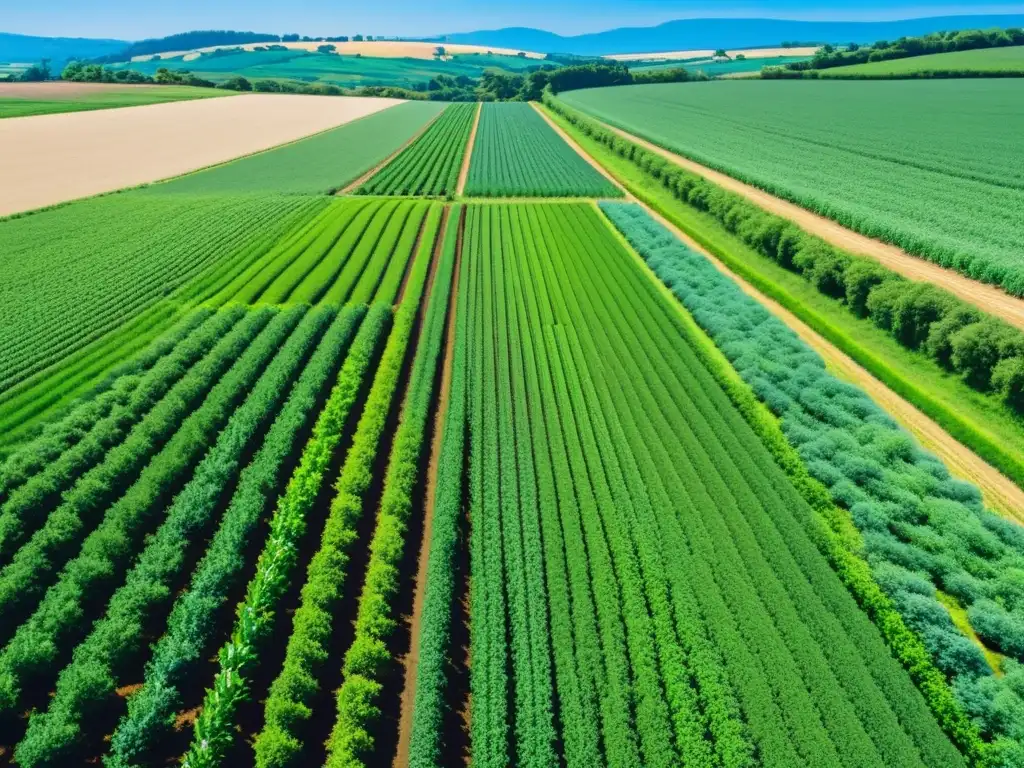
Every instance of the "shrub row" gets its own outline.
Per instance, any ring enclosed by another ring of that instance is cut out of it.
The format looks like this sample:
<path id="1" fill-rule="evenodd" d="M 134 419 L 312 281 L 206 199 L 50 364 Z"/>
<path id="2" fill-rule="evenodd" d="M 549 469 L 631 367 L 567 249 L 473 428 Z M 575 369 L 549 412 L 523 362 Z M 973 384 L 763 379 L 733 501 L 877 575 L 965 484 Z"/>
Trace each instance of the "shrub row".
<path id="1" fill-rule="evenodd" d="M 62 504 L 49 514 L 45 523 L 15 555 L 11 562 L 0 573 L 0 611 L 5 617 L 5 629 L 12 631 L 35 601 L 52 582 L 60 568 L 105 509 L 136 484 L 144 467 L 150 466 L 179 429 L 183 421 L 215 387 L 217 381 L 244 351 L 276 312 L 268 309 L 247 316 L 180 380 L 120 444 L 106 453 L 104 460 L 78 479 L 74 487 L 64 495 Z"/>
<path id="2" fill-rule="evenodd" d="M 297 557 L 297 543 L 305 531 L 306 517 L 318 495 L 326 469 L 341 438 L 344 425 L 356 401 L 364 379 L 373 364 L 378 346 L 391 321 L 390 307 L 376 304 L 368 313 L 350 350 L 328 402 L 320 416 L 298 466 L 277 506 L 270 524 L 270 532 L 243 601 L 237 607 L 237 616 L 230 640 L 219 651 L 219 669 L 204 698 L 201 712 L 195 723 L 194 737 L 183 762 L 185 768 L 209 768 L 219 765 L 235 737 L 234 719 L 239 705 L 249 697 L 248 675 L 258 660 L 259 648 L 273 629 L 280 600 L 290 584 Z"/>
<path id="3" fill-rule="evenodd" d="M 841 520 L 851 520 L 862 536 L 844 535 L 846 546 L 866 558 L 887 600 L 881 602 L 862 565 L 824 547 L 839 573 L 866 610 L 875 618 L 898 658 L 907 665 L 946 731 L 969 757 L 983 750 L 920 655 L 920 647 L 892 621 L 891 606 L 920 637 L 934 664 L 961 685 L 984 680 L 993 686 L 997 680 L 979 650 L 956 627 L 936 597 L 936 588 L 944 589 L 969 605 L 983 597 L 998 598 L 1014 612 L 1022 609 L 1013 586 L 1024 562 L 1024 533 L 983 508 L 977 490 L 950 477 L 942 463 L 920 449 L 862 391 L 838 381 L 825 371 L 824 364 L 803 342 L 700 255 L 687 249 L 637 207 L 602 205 L 603 209 L 768 407 L 782 418 L 781 427 L 811 476 L 828 488 L 829 499 L 822 498 L 818 488 L 801 488 L 841 531 Z M 1018 635 L 1005 631 L 986 639 L 1005 648 Z M 996 705 L 1011 708 L 1019 695 L 1006 687 Z M 783 464 L 791 474 L 799 474 L 793 458 Z M 830 511 L 834 503 L 850 511 L 842 516 Z M 815 535 L 819 548 L 827 543 Z"/>
<path id="4" fill-rule="evenodd" d="M 194 334 L 142 376 L 126 376 L 107 393 L 75 410 L 73 417 L 98 415 L 109 406 L 108 412 L 88 425 L 81 425 L 84 433 L 74 445 L 51 459 L 13 493 L 0 510 L 0 560 L 8 561 L 18 546 L 45 520 L 48 513 L 60 503 L 60 495 L 105 458 L 124 437 L 190 370 L 244 315 L 244 309 L 236 308 L 212 317 Z M 53 439 L 34 442 L 31 450 L 21 455 L 20 468 L 29 469 L 69 437 L 68 431 L 54 430 Z"/>
<path id="5" fill-rule="evenodd" d="M 426 449 L 425 441 L 430 406 L 433 401 L 435 376 L 447 319 L 455 264 L 461 206 L 455 206 L 452 210 L 411 374 L 409 389 L 395 437 L 386 475 L 362 593 L 359 602 L 353 641 L 346 653 L 343 666 L 343 682 L 337 693 L 337 719 L 328 744 L 328 767 L 365 765 L 374 745 L 372 729 L 382 715 L 377 700 L 384 688 L 384 677 L 395 662 L 388 644 L 399 623 L 393 611 L 393 603 L 401 588 L 399 566 L 406 553 L 406 537 L 408 521 L 414 507 L 413 492 L 422 478 L 421 468 Z"/>
<path id="6" fill-rule="evenodd" d="M 148 622 L 173 596 L 173 586 L 181 577 L 191 549 L 204 540 L 204 534 L 214 517 L 221 497 L 237 476 L 248 445 L 259 440 L 336 311 L 329 307 L 307 312 L 308 306 L 297 306 L 281 315 L 303 318 L 268 365 L 242 405 L 233 414 L 187 484 L 176 497 L 159 529 L 146 545 L 124 584 L 116 591 L 103 618 L 76 649 L 71 663 L 61 672 L 47 712 L 33 714 L 25 737 L 15 750 L 16 758 L 22 766 L 52 765 L 67 757 L 82 733 L 82 719 L 112 695 L 118 686 L 118 672 L 128 655 L 137 652 Z M 43 672 L 46 664 L 51 674 L 38 676 L 43 684 L 49 684 L 63 654 L 64 646 L 75 639 L 77 627 L 88 627 L 89 615 L 83 591 L 79 601 L 69 600 L 47 621 L 37 621 L 29 650 L 19 661 Z"/>
<path id="7" fill-rule="evenodd" d="M 659 155 L 622 138 L 609 129 L 571 109 L 547 94 L 544 103 L 587 135 L 601 142 L 657 179 L 680 200 L 717 218 L 726 229 L 763 255 L 806 278 L 821 293 L 844 302 L 855 315 L 869 318 L 907 348 L 921 351 L 977 389 L 991 392 L 1013 409 L 1024 414 L 1024 332 L 990 316 L 934 285 L 906 280 L 873 261 L 846 253 L 807 233 L 785 219 L 769 213 L 742 198 L 676 166 Z"/>
<path id="8" fill-rule="evenodd" d="M 6 502 L 11 493 L 83 439 L 92 429 L 97 422 L 107 416 L 115 406 L 125 404 L 152 367 L 169 354 L 212 314 L 213 310 L 202 308 L 188 314 L 183 320 L 129 361 L 113 370 L 104 381 L 94 387 L 91 395 L 83 398 L 58 420 L 47 424 L 40 434 L 13 451 L 0 466 L 0 503 Z"/>
<path id="9" fill-rule="evenodd" d="M 366 313 L 365 307 L 351 306 L 343 309 L 323 338 L 270 429 L 258 453 L 242 473 L 235 492 L 219 526 L 194 573 L 188 590 L 174 604 L 165 632 L 156 645 L 145 672 L 143 687 L 129 699 L 128 713 L 113 734 L 107 764 L 113 768 L 125 768 L 145 763 L 152 746 L 168 735 L 181 704 L 180 683 L 194 673 L 211 648 L 218 617 L 248 564 L 245 558 L 246 542 L 256 531 L 280 483 L 283 467 L 299 446 L 300 435 L 313 420 L 344 355 Z"/>
<path id="10" fill-rule="evenodd" d="M 186 418 L 119 500 L 107 509 L 100 525 L 85 538 L 78 555 L 67 563 L 30 618 L 22 625 L 0 655 L 0 712 L 9 713 L 18 706 L 21 692 L 51 665 L 68 638 L 85 629 L 82 603 L 102 603 L 112 587 L 124 573 L 150 523 L 163 504 L 190 473 L 190 468 L 207 450 L 301 317 L 302 311 L 277 314 L 211 390 L 200 407 Z M 70 538 L 55 530 L 48 543 L 55 554 Z M 31 593 L 40 587 L 33 583 Z"/>

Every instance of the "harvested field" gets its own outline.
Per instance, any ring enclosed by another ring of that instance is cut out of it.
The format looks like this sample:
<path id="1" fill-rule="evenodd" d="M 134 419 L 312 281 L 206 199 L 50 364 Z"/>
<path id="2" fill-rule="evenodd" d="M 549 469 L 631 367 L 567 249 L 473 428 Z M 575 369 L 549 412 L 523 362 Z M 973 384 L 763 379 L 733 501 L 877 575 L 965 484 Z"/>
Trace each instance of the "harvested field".
<path id="1" fill-rule="evenodd" d="M 264 150 L 343 124 L 397 104 L 400 100 L 263 94 L 240 97 L 154 105 L 144 109 L 110 110 L 6 120 L 0 124 L 0 160 L 6 181 L 0 196 L 0 215 L 7 215 L 167 178 Z"/>

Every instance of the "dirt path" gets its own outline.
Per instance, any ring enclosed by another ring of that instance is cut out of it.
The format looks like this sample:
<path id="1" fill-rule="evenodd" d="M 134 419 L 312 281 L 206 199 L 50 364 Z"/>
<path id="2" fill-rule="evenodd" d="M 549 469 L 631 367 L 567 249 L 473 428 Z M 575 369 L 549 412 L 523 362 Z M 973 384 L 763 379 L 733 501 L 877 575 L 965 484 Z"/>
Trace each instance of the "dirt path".
<path id="1" fill-rule="evenodd" d="M 563 140 L 605 178 L 622 191 L 626 201 L 634 201 L 633 197 L 629 191 L 595 159 L 586 152 L 558 125 L 548 115 L 536 102 L 530 102 L 532 107 Z"/>
<path id="2" fill-rule="evenodd" d="M 908 279 L 931 282 L 988 313 L 994 315 L 1019 328 L 1024 329 L 1024 299 L 1014 297 L 994 286 L 973 280 L 956 272 L 910 254 L 895 246 L 862 235 L 816 213 L 674 153 L 625 131 L 602 122 L 607 129 L 730 191 L 741 195 L 765 210 L 788 219 L 807 231 L 844 250 L 871 258 Z"/>
<path id="3" fill-rule="evenodd" d="M 946 432 L 941 426 L 893 391 L 784 307 L 754 288 L 661 215 L 641 203 L 649 215 L 667 228 L 690 248 L 702 254 L 720 271 L 732 279 L 745 293 L 754 298 L 782 321 L 823 358 L 831 371 L 840 378 L 859 387 L 918 440 L 921 445 L 938 456 L 954 475 L 978 486 L 988 505 L 1014 520 L 1024 523 L 1024 491 Z"/>
<path id="4" fill-rule="evenodd" d="M 823 358 L 833 373 L 846 381 L 857 385 L 905 429 L 913 435 L 921 445 L 938 456 L 953 474 L 978 486 L 987 504 L 1009 518 L 1024 523 L 1024 491 L 1014 483 L 950 435 L 939 425 L 880 381 L 780 304 L 771 299 L 746 282 L 672 223 L 642 202 L 634 200 L 653 218 L 664 226 L 689 247 L 705 256 L 718 270 L 732 279 L 746 293 L 758 301 L 783 322 Z M 592 163 L 597 163 L 576 142 L 568 141 L 573 148 Z M 538 110 L 551 125 L 551 120 L 542 110 Z M 674 161 L 682 159 L 668 153 Z M 631 139 L 629 134 L 619 132 Z"/>
<path id="5" fill-rule="evenodd" d="M 349 194 L 362 185 L 375 175 L 408 147 L 422 136 L 437 119 L 444 113 L 443 108 L 439 113 L 429 120 L 422 128 L 403 144 L 379 163 L 372 168 L 337 192 L 335 194 L 340 196 Z"/>
<path id="6" fill-rule="evenodd" d="M 465 152 L 457 186 L 456 195 L 462 196 L 467 182 L 474 147 L 482 111 L 483 104 L 481 102 L 477 107 L 471 132 Z"/>
<path id="7" fill-rule="evenodd" d="M 454 225 L 460 228 L 449 303 L 444 357 L 426 485 L 426 501 L 421 544 L 419 554 L 412 616 L 409 618 L 410 640 L 409 652 L 403 661 L 405 670 L 405 687 L 402 693 L 398 748 L 394 763 L 395 768 L 403 768 L 408 765 L 419 647 L 418 642 L 423 606 L 432 530 L 433 513 L 436 496 L 436 488 L 443 429 L 450 394 L 454 353 L 456 311 L 462 253 L 462 221 L 455 221 Z M 439 243 L 443 244 L 448 226 L 452 224 L 449 207 L 439 235 Z"/>

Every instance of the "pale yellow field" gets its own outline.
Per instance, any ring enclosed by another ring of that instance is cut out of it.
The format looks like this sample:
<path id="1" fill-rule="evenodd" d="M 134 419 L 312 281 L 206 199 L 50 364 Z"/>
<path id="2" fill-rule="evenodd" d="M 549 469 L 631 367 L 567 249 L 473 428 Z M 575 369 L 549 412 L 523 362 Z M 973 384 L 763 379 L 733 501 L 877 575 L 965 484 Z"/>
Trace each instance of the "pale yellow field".
<path id="1" fill-rule="evenodd" d="M 367 57 L 388 58 L 407 58 L 432 59 L 438 45 L 442 45 L 448 54 L 489 53 L 516 56 L 520 51 L 516 49 L 494 48 L 471 45 L 394 41 L 373 41 L 351 42 L 339 43 L 307 42 L 271 43 L 253 43 L 236 46 L 217 46 L 185 51 L 168 52 L 159 54 L 161 59 L 166 59 L 182 57 L 186 62 L 196 59 L 200 53 L 208 53 L 220 48 L 229 48 L 238 47 L 247 50 L 270 45 L 282 45 L 290 49 L 314 51 L 320 46 L 327 44 L 334 45 L 338 53 L 344 55 L 360 54 Z M 543 59 L 545 55 L 528 51 L 524 54 L 529 58 Z M 148 61 L 152 56 L 136 56 L 131 61 Z"/>
<path id="2" fill-rule="evenodd" d="M 621 61 L 656 61 L 668 59 L 681 59 L 703 57 L 713 57 L 715 49 L 704 49 L 651 53 L 631 53 L 607 55 L 605 58 Z M 805 47 L 783 48 L 773 48 L 727 50 L 727 55 L 731 58 L 741 54 L 748 58 L 765 58 L 789 56 L 812 56 L 818 47 Z"/>
<path id="3" fill-rule="evenodd" d="M 167 103 L 145 106 L 3 119 L 0 128 L 0 216 L 41 208 L 54 204 L 169 178 L 264 150 L 314 134 L 398 104 L 400 100 L 367 98 L 264 94 L 253 94 L 231 97 Z"/>

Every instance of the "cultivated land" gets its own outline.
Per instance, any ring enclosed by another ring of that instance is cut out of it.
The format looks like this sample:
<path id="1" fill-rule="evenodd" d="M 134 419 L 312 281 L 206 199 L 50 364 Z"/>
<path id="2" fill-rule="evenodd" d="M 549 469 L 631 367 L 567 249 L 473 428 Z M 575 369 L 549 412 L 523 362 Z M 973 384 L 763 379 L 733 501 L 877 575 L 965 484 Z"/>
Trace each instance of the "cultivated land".
<path id="1" fill-rule="evenodd" d="M 491 53 L 496 55 L 515 56 L 521 52 L 529 58 L 540 59 L 544 58 L 544 54 L 512 49 L 496 48 L 472 45 L 452 44 L 410 41 L 348 41 L 328 44 L 334 45 L 339 54 L 386 58 L 408 58 L 433 59 L 438 46 L 443 46 L 449 55 Z M 253 43 L 237 46 L 222 46 L 203 48 L 187 51 L 166 52 L 159 54 L 161 60 L 212 52 L 220 48 L 240 48 L 250 51 L 258 47 L 265 48 L 272 43 Z M 288 42 L 272 44 L 284 46 L 290 50 L 315 51 L 327 42 Z M 152 60 L 154 56 L 139 56 L 132 58 L 133 63 Z"/>
<path id="2" fill-rule="evenodd" d="M 120 110 L 43 116 L 0 122 L 0 151 L 5 169 L 5 183 L 0 195 L 0 216 L 159 180 L 260 151 L 331 128 L 398 104 L 398 100 L 279 95 L 247 95 L 225 99 L 209 99 Z"/>
<path id="3" fill-rule="evenodd" d="M 699 49 L 691 50 L 634 54 L 630 53 L 606 55 L 604 58 L 621 61 L 656 61 L 664 59 L 679 59 L 710 58 L 715 54 L 715 49 Z M 808 47 L 743 49 L 730 50 L 725 53 L 734 60 L 737 55 L 743 55 L 748 58 L 805 57 L 813 55 L 818 47 Z"/>
<path id="4" fill-rule="evenodd" d="M 820 77 L 893 77 L 910 76 L 925 73 L 931 74 L 942 73 L 954 76 L 958 73 L 998 74 L 1003 73 L 1024 73 L 1024 46 L 1005 47 L 951 52 L 832 68 L 819 71 Z"/>
<path id="5" fill-rule="evenodd" d="M 1024 236 L 1013 222 L 1024 208 L 1024 178 L 1018 165 L 1004 160 L 1015 155 L 1024 122 L 1024 83 L 1013 80 L 957 81 L 861 83 L 857 82 L 722 82 L 688 85 L 644 85 L 566 93 L 564 101 L 616 126 L 829 217 L 868 236 L 879 238 L 975 279 L 999 285 L 1015 295 L 1024 295 Z M 995 111 L 1001 116 L 997 122 L 987 117 Z"/>
<path id="6" fill-rule="evenodd" d="M 99 84 L 63 82 L 43 82 L 39 83 L 0 83 L 0 118 L 23 117 L 46 114 L 95 110 L 233 95 L 228 92 L 211 89 L 182 86 L 166 86 Z"/>
<path id="7" fill-rule="evenodd" d="M 549 107 L 489 105 L 404 105 L 290 145 L 174 181 L 0 223 L 24 298 L 11 297 L 12 331 L 0 398 L 0 718 L 0 758 L 24 766 L 78 765 L 297 766 L 597 766 L 1014 766 L 1022 754 L 1024 536 L 878 406 L 904 407 L 852 366 L 839 370 L 827 344 L 779 307 L 734 282 L 723 265 L 661 225 L 633 196 L 668 212 L 731 267 L 774 226 L 700 180 L 680 177 L 647 151 Z M 505 196 L 533 181 L 539 200 L 429 200 L 409 193 L 451 195 L 466 165 L 506 184 Z M 544 164 L 587 182 L 557 200 Z M 825 247 L 787 231 L 797 261 L 819 257 Z M 353 178 L 392 194 L 352 196 Z M 602 199 L 626 186 L 625 202 Z"/>

